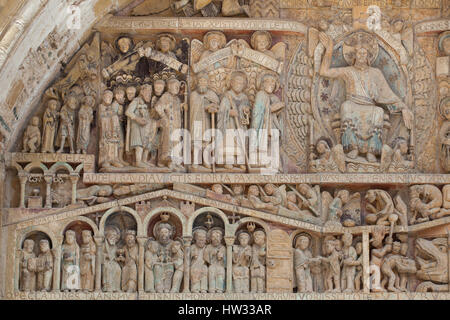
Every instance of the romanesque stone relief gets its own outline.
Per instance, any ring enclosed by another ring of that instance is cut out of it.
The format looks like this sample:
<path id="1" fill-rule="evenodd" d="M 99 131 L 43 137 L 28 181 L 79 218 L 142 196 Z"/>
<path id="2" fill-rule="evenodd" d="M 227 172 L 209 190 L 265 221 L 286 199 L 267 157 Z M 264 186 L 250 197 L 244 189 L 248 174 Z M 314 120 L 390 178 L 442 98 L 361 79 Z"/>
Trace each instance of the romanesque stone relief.
<path id="1" fill-rule="evenodd" d="M 443 11 L 433 1 L 389 3 L 402 14 L 386 12 L 376 27 L 377 10 L 352 1 L 218 1 L 161 1 L 155 13 L 147 0 L 126 7 L 101 21 L 83 46 L 63 63 L 61 73 L 49 84 L 12 142 L 0 135 L 1 164 L 6 187 L 1 189 L 2 217 L 7 253 L 5 292 L 13 297 L 55 294 L 105 298 L 122 296 L 130 299 L 264 297 L 360 297 L 398 297 L 435 292 L 448 299 L 449 269 L 450 181 L 446 174 L 449 170 L 449 41 L 448 18 L 419 22 L 416 15 L 401 10 L 416 8 Z"/>

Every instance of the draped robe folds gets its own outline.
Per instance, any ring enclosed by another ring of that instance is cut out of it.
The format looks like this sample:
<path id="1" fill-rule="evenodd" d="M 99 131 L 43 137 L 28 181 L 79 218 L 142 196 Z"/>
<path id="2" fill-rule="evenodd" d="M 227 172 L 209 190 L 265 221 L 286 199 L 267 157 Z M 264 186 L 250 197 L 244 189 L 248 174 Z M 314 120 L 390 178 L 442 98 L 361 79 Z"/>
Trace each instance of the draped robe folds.
<path id="1" fill-rule="evenodd" d="M 220 104 L 219 98 L 215 92 L 209 89 L 204 93 L 200 93 L 197 91 L 192 92 L 190 100 L 190 133 L 193 141 L 203 141 L 203 136 L 205 132 L 211 128 L 211 116 L 206 108 L 212 104 Z M 201 126 L 196 126 L 196 123 L 201 123 Z"/>
<path id="2" fill-rule="evenodd" d="M 157 256 L 157 260 L 154 264 L 154 283 L 156 292 L 160 293 L 169 292 L 171 288 L 172 284 L 172 280 L 174 272 L 174 265 L 170 252 L 173 241 L 169 241 L 168 243 L 158 243 Z"/>
<path id="3" fill-rule="evenodd" d="M 204 257 L 205 247 L 201 248 L 196 245 L 192 245 L 191 248 L 191 290 L 197 286 L 199 290 L 207 290 L 207 288 L 201 288 L 201 285 L 206 283 L 205 279 L 207 279 L 208 272 L 208 268 L 205 262 Z"/>
<path id="4" fill-rule="evenodd" d="M 126 246 L 124 249 L 125 253 L 125 264 L 122 270 L 122 290 L 126 292 L 129 291 L 136 291 L 137 287 L 137 265 L 139 257 L 139 252 L 138 245 L 136 244 L 131 247 Z"/>
<path id="5" fill-rule="evenodd" d="M 156 104 L 155 108 L 161 119 L 161 130 L 159 152 L 159 163 L 168 163 L 169 161 L 173 161 L 174 156 L 172 152 L 174 145 L 181 141 L 181 136 L 178 141 L 172 141 L 172 135 L 176 130 L 181 129 L 182 120 L 181 119 L 182 112 L 181 107 L 181 103 L 178 97 L 168 92 L 164 93 Z"/>
<path id="6" fill-rule="evenodd" d="M 401 100 L 392 90 L 380 70 L 376 68 L 368 67 L 364 71 L 350 65 L 350 67 L 339 68 L 342 72 L 341 77 L 344 78 L 346 85 L 346 101 L 341 105 L 340 114 L 341 118 L 342 144 L 346 152 L 358 149 L 360 153 L 372 153 L 380 156 L 382 147 L 385 142 L 382 139 L 382 132 L 384 124 L 384 110 L 376 104 L 386 105 L 389 112 L 392 113 L 398 112 L 407 107 Z"/>
<path id="7" fill-rule="evenodd" d="M 20 264 L 20 291 L 34 291 L 36 282 L 36 257 L 33 252 L 29 253 L 23 250 L 21 259 Z"/>
<path id="8" fill-rule="evenodd" d="M 233 247 L 233 270 L 232 275 L 233 273 L 233 279 L 238 280 L 242 280 L 249 279 L 249 266 L 252 255 L 252 248 L 249 246 L 243 247 L 239 245 Z"/>
<path id="9" fill-rule="evenodd" d="M 107 239 L 104 246 L 103 255 L 104 259 L 102 269 L 102 278 L 103 290 L 107 292 L 119 292 L 121 287 L 121 280 L 122 270 L 119 264 L 116 259 L 117 257 L 117 247 L 109 245 Z"/>
<path id="10" fill-rule="evenodd" d="M 99 163 L 102 165 L 107 163 L 110 164 L 115 161 L 119 161 L 119 150 L 123 142 L 123 135 L 120 123 L 119 114 L 121 105 L 116 104 L 108 106 L 101 105 L 99 109 L 100 109 L 100 130 L 99 155 Z"/>
<path id="11" fill-rule="evenodd" d="M 87 150 L 89 144 L 90 138 L 90 128 L 93 118 L 93 111 L 91 107 L 87 106 L 83 106 L 80 108 L 79 115 L 79 119 L 77 139 L 77 145 L 78 149 Z"/>
<path id="12" fill-rule="evenodd" d="M 265 253 L 265 246 L 261 246 L 254 244 L 252 247 L 252 258 L 250 268 L 251 275 L 252 279 L 255 278 L 265 279 L 265 271 L 266 257 L 264 254 L 262 257 L 261 253 Z"/>
<path id="13" fill-rule="evenodd" d="M 58 137 L 56 146 L 61 146 L 62 139 L 61 139 L 63 136 L 73 140 L 75 137 L 75 111 L 71 110 L 69 106 L 65 105 L 61 108 L 60 115 L 60 120 L 61 120 L 60 124 Z M 69 141 L 67 140 L 66 139 L 65 144 L 63 147 L 69 146 Z"/>
<path id="14" fill-rule="evenodd" d="M 255 142 L 257 147 L 262 147 L 263 138 L 263 134 L 270 135 L 272 129 L 276 129 L 280 130 L 280 124 L 278 119 L 276 113 L 272 112 L 272 106 L 278 103 L 280 103 L 280 99 L 274 94 L 269 94 L 264 91 L 259 91 L 256 96 L 255 102 L 252 115 L 252 119 L 251 128 L 256 130 L 257 138 Z M 266 132 L 262 131 L 266 129 Z"/>
<path id="15" fill-rule="evenodd" d="M 226 248 L 222 245 L 214 246 L 211 244 L 206 247 L 204 254 L 204 259 L 209 265 L 208 270 L 209 288 L 210 292 L 214 292 L 219 291 L 223 292 L 225 289 L 225 275 L 226 253 Z M 221 253 L 222 259 L 217 258 L 219 253 Z"/>
<path id="16" fill-rule="evenodd" d="M 65 244 L 62 245 L 61 257 L 62 255 L 61 285 L 61 290 L 75 290 L 80 289 L 80 271 L 79 273 L 80 250 L 78 245 L 79 244 L 75 243 L 71 245 Z"/>
<path id="17" fill-rule="evenodd" d="M 245 140 L 244 132 L 242 132 L 242 136 L 237 135 L 234 139 L 234 144 L 231 140 L 233 139 L 227 139 L 227 130 L 232 129 L 240 129 L 244 130 L 248 127 L 242 123 L 245 118 L 244 108 L 250 106 L 249 99 L 245 93 L 236 94 L 233 90 L 228 90 L 224 96 L 221 102 L 217 116 L 217 129 L 221 131 L 223 140 L 224 154 L 226 156 L 236 156 L 243 153 L 245 146 L 244 142 Z M 234 109 L 238 112 L 237 122 L 230 115 L 230 111 Z"/>
<path id="18" fill-rule="evenodd" d="M 143 98 L 137 96 L 130 104 L 127 109 L 126 114 L 128 117 L 128 127 L 126 145 L 126 150 L 129 151 L 137 147 L 147 148 L 150 142 L 149 130 L 149 126 L 155 125 L 150 116 L 148 106 L 145 102 Z M 148 121 L 146 125 L 140 125 L 137 121 L 133 120 L 134 117 L 146 119 Z"/>
<path id="19" fill-rule="evenodd" d="M 312 292 L 312 279 L 310 270 L 309 263 L 312 258 L 312 253 L 308 250 L 295 249 L 294 254 L 294 267 L 297 279 L 297 288 L 298 292 Z"/>
<path id="20" fill-rule="evenodd" d="M 91 241 L 86 244 L 82 244 L 80 249 L 81 253 L 80 260 L 81 287 L 81 289 L 90 291 L 94 291 L 95 268 L 96 252 L 96 247 L 95 242 Z"/>
<path id="21" fill-rule="evenodd" d="M 45 112 L 43 118 L 43 126 L 42 149 L 42 153 L 49 152 L 54 154 L 54 148 L 55 136 L 58 123 L 57 124 L 58 117 L 58 113 L 48 108 Z"/>

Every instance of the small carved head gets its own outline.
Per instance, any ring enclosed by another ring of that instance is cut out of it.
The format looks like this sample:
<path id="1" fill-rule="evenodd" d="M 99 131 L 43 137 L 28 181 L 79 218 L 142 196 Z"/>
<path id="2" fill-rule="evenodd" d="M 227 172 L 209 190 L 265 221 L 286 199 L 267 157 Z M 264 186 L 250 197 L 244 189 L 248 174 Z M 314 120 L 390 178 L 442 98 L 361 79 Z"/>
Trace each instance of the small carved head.
<path id="1" fill-rule="evenodd" d="M 251 42 L 252 48 L 258 51 L 262 52 L 268 50 L 272 45 L 272 37 L 270 33 L 266 31 L 257 31 L 252 35 L 251 40 Z"/>
<path id="2" fill-rule="evenodd" d="M 82 233 L 82 242 L 83 244 L 87 244 L 91 242 L 92 240 L 92 231 L 88 230 L 83 230 Z"/>
<path id="3" fill-rule="evenodd" d="M 50 108 L 50 110 L 54 111 L 58 110 L 60 106 L 59 101 L 54 99 L 50 99 L 47 103 L 48 108 Z"/>
<path id="4" fill-rule="evenodd" d="M 31 123 L 33 126 L 38 127 L 40 122 L 40 121 L 39 117 L 33 117 Z"/>
<path id="5" fill-rule="evenodd" d="M 201 72 L 196 75 L 197 89 L 199 92 L 200 93 L 206 93 L 209 83 L 209 77 L 207 73 L 205 72 Z"/>
<path id="6" fill-rule="evenodd" d="M 119 37 L 116 41 L 116 46 L 119 51 L 123 54 L 126 54 L 130 52 L 134 47 L 134 43 L 132 39 L 130 37 L 126 36 L 121 36 L 123 37 Z"/>
<path id="7" fill-rule="evenodd" d="M 361 255 L 362 253 L 362 242 L 357 242 L 355 246 L 355 248 L 357 255 Z"/>
<path id="8" fill-rule="evenodd" d="M 175 49 L 176 44 L 176 40 L 174 36 L 168 33 L 163 33 L 158 36 L 158 39 L 156 44 L 157 50 L 162 51 L 160 52 L 166 53 Z"/>
<path id="9" fill-rule="evenodd" d="M 354 236 L 350 233 L 347 232 L 343 234 L 341 240 L 342 238 L 343 245 L 348 247 L 352 245 L 353 237 Z"/>
<path id="10" fill-rule="evenodd" d="M 105 237 L 110 246 L 114 246 L 119 239 L 120 235 L 119 231 L 114 228 L 108 228 L 105 233 Z"/>
<path id="11" fill-rule="evenodd" d="M 223 194 L 223 188 L 221 184 L 214 184 L 211 188 L 211 190 L 215 193 L 219 194 Z"/>
<path id="12" fill-rule="evenodd" d="M 124 104 L 125 102 L 125 89 L 121 86 L 119 86 L 114 89 L 114 97 L 119 104 Z"/>
<path id="13" fill-rule="evenodd" d="M 147 103 L 151 102 L 152 92 L 152 86 L 148 84 L 146 84 L 142 86 L 140 90 L 140 95 L 144 100 Z"/>
<path id="14" fill-rule="evenodd" d="M 240 93 L 244 91 L 247 87 L 248 83 L 247 77 L 245 73 L 241 71 L 235 71 L 231 73 L 230 84 L 230 88 L 236 93 Z"/>
<path id="15" fill-rule="evenodd" d="M 211 243 L 213 246 L 217 246 L 220 244 L 221 244 L 223 237 L 223 233 L 222 229 L 218 228 L 212 228 L 210 232 L 210 239 Z"/>
<path id="16" fill-rule="evenodd" d="M 24 242 L 23 248 L 24 250 L 25 251 L 29 253 L 33 252 L 34 248 L 34 240 L 30 239 L 26 239 Z"/>
<path id="17" fill-rule="evenodd" d="M 253 196 L 258 197 L 259 195 L 259 190 L 257 186 L 255 185 L 251 185 L 248 189 L 248 194 L 249 196 Z"/>
<path id="18" fill-rule="evenodd" d="M 41 239 L 43 240 L 40 240 L 39 245 L 41 253 L 45 253 L 49 251 L 50 249 L 49 241 L 45 239 Z"/>
<path id="19" fill-rule="evenodd" d="M 225 47 L 226 43 L 226 37 L 222 32 L 218 31 L 209 31 L 204 37 L 203 41 L 205 49 L 206 50 L 216 51 Z"/>
<path id="20" fill-rule="evenodd" d="M 156 231 L 156 236 L 158 241 L 165 244 L 169 242 L 169 241 L 172 237 L 173 233 L 173 228 L 171 224 L 167 223 L 161 223 L 157 226 Z"/>
<path id="21" fill-rule="evenodd" d="M 300 234 L 297 238 L 295 244 L 295 246 L 297 249 L 304 250 L 308 249 L 310 245 L 311 240 L 309 235 L 304 234 Z"/>
<path id="22" fill-rule="evenodd" d="M 67 230 L 65 234 L 65 243 L 69 245 L 70 245 L 74 244 L 76 240 L 76 236 L 75 231 L 71 230 Z"/>
<path id="23" fill-rule="evenodd" d="M 158 79 L 154 80 L 154 91 L 155 95 L 159 97 L 160 96 L 163 94 L 166 86 L 166 82 L 162 79 Z"/>
<path id="24" fill-rule="evenodd" d="M 262 229 L 258 229 L 253 232 L 253 240 L 256 245 L 261 246 L 265 245 L 265 241 L 266 237 L 265 233 Z"/>
<path id="25" fill-rule="evenodd" d="M 249 243 L 251 238 L 249 233 L 245 231 L 243 231 L 239 233 L 238 238 L 239 244 L 243 247 L 247 246 Z"/>
<path id="26" fill-rule="evenodd" d="M 106 90 L 105 92 L 104 90 L 103 97 L 103 103 L 106 105 L 110 105 L 112 103 L 113 97 L 114 96 L 112 91 L 108 90 Z"/>
<path id="27" fill-rule="evenodd" d="M 201 248 L 205 247 L 207 238 L 207 232 L 205 229 L 201 228 L 200 228 L 193 231 L 193 235 L 195 242 L 196 246 L 200 247 Z"/>
<path id="28" fill-rule="evenodd" d="M 392 252 L 395 254 L 399 254 L 401 250 L 401 242 L 395 241 L 394 243 L 393 241 L 392 248 Z"/>
<path id="29" fill-rule="evenodd" d="M 181 84 L 179 80 L 174 77 L 170 79 L 169 79 L 167 83 L 168 88 L 168 92 L 169 92 L 173 95 L 178 95 L 180 92 L 180 88 Z"/>
<path id="30" fill-rule="evenodd" d="M 137 88 L 133 86 L 129 86 L 128 88 L 127 86 L 126 92 L 127 98 L 129 102 L 133 101 L 136 96 Z"/>
<path id="31" fill-rule="evenodd" d="M 242 185 L 241 185 L 235 184 L 237 185 L 232 185 L 232 190 L 235 196 L 236 195 L 242 195 L 244 191 L 244 189 Z"/>
<path id="32" fill-rule="evenodd" d="M 125 241 L 128 247 L 131 247 L 135 245 L 136 243 L 136 231 L 132 230 L 127 230 L 125 233 Z"/>
<path id="33" fill-rule="evenodd" d="M 266 184 L 264 187 L 265 192 L 270 196 L 274 194 L 276 189 L 275 185 L 271 184 Z"/>

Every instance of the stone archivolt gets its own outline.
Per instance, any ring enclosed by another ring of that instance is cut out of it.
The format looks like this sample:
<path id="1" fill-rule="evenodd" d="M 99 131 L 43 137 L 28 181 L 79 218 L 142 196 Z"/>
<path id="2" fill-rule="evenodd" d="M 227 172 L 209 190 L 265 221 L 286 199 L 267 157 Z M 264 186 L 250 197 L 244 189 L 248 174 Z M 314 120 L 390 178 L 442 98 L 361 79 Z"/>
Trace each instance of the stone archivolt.
<path id="1" fill-rule="evenodd" d="M 255 298 L 306 299 L 325 298 L 449 298 L 450 224 L 450 183 L 446 144 L 448 92 L 448 18 L 414 25 L 399 18 L 384 22 L 381 30 L 372 30 L 357 19 L 358 7 L 353 8 L 353 15 L 319 20 L 318 25 L 278 19 L 283 9 L 289 10 L 289 2 L 271 1 L 266 8 L 260 2 L 205 1 L 203 7 L 195 8 L 197 2 L 177 1 L 172 8 L 176 18 L 122 16 L 139 9 L 130 8 L 97 24 L 91 37 L 67 64 L 62 75 L 46 89 L 21 137 L 2 158 L 6 187 L 2 196 L 2 225 L 6 240 L 5 298 L 14 299 L 55 298 L 104 299 Z M 233 137 L 234 147 L 219 138 L 229 129 L 256 129 L 257 143 L 241 133 Z M 430 48 L 422 48 L 416 38 L 427 34 L 438 39 L 434 52 L 436 63 L 430 63 Z M 280 154 L 270 151 L 271 162 L 266 163 L 251 150 L 269 150 L 272 145 L 280 145 Z M 278 129 L 280 135 L 264 147 L 261 129 Z M 191 140 L 183 133 L 175 143 L 172 138 L 181 128 L 190 130 Z M 221 157 L 244 158 L 243 162 L 224 163 Z M 436 119 L 438 111 L 443 119 L 423 125 L 422 119 Z M 237 15 L 241 18 L 196 18 L 200 15 L 210 17 Z M 205 148 L 209 143 L 217 149 L 199 152 L 195 147 Z M 199 164 L 187 162 L 189 158 L 201 160 Z M 432 143 L 439 126 L 439 139 Z M 280 167 L 268 166 L 279 161 Z"/>

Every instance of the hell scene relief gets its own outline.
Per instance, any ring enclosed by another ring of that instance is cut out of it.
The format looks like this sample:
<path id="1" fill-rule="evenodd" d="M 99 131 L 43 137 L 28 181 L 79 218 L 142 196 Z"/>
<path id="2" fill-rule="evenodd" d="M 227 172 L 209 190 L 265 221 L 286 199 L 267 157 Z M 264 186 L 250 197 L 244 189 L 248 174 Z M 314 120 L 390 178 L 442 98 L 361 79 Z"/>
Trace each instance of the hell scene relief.
<path id="1" fill-rule="evenodd" d="M 8 299 L 57 298 L 181 299 L 186 296 L 208 299 L 306 298 L 405 299 L 411 297 L 449 299 L 450 271 L 450 15 L 443 1 L 349 1 L 227 1 L 135 1 L 104 16 L 92 26 L 78 49 L 70 51 L 36 97 L 28 105 L 10 107 L 17 116 L 16 125 L 0 117 L 3 186 L 1 193 L 5 281 L 0 283 Z M 43 56 L 58 55 L 57 32 L 37 50 Z"/>

